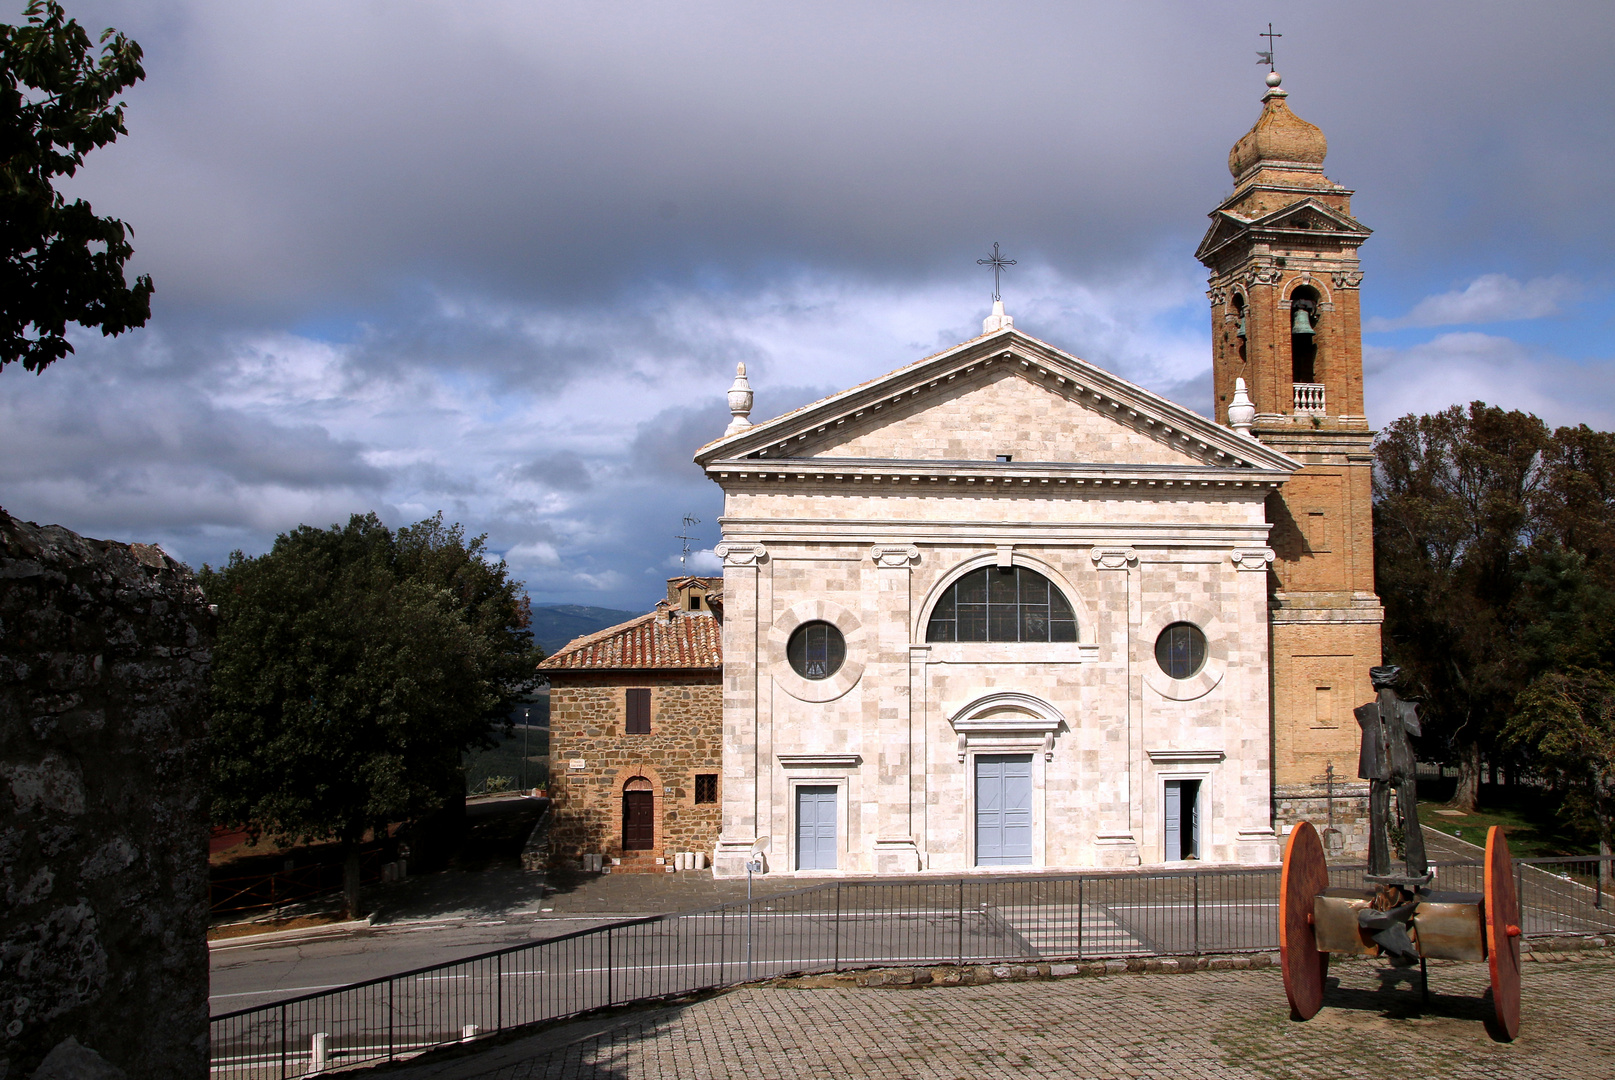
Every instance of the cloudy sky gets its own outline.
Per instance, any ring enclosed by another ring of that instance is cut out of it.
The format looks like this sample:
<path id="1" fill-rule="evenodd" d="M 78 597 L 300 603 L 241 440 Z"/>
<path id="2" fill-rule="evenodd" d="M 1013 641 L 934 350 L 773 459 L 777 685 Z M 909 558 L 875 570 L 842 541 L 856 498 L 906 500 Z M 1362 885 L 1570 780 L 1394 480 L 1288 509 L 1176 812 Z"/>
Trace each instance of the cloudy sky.
<path id="1" fill-rule="evenodd" d="M 1606 3 L 1014 3 L 626 0 L 588 2 L 67 2 L 92 31 L 115 25 L 144 46 L 148 79 L 128 95 L 128 136 L 91 156 L 73 191 L 134 226 L 134 271 L 157 284 L 150 325 L 113 340 L 80 333 L 77 353 L 36 377 L 13 365 L 0 374 L 0 504 L 15 515 L 103 537 L 157 542 L 192 565 L 265 550 L 279 531 L 372 509 L 395 525 L 443 511 L 505 555 L 536 601 L 643 608 L 677 569 L 680 515 L 696 514 L 700 549 L 715 543 L 721 498 L 689 460 L 728 420 L 723 398 L 738 359 L 749 364 L 760 420 L 974 335 L 989 304 L 990 278 L 973 262 L 998 242 L 1018 261 L 1003 288 L 1018 327 L 1202 411 L 1211 405 L 1204 272 L 1191 256 L 1211 210 L 1231 189 L 1225 155 L 1260 112 L 1259 31 L 1273 18 L 1290 105 L 1329 137 L 1328 176 L 1358 191 L 1353 210 L 1376 233 L 1364 249 L 1369 413 L 1375 423 L 1475 399 L 1532 410 L 1552 423 L 1615 427 L 1615 202 L 1607 194 L 1615 166 L 1615 8 Z"/>

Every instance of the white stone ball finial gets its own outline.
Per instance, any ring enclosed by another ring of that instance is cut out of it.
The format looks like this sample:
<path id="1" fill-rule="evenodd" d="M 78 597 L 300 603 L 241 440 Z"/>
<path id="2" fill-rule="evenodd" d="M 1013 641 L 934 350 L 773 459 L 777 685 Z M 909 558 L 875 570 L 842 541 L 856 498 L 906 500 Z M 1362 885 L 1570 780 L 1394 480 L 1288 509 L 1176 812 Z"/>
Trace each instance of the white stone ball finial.
<path id="1" fill-rule="evenodd" d="M 1236 381 L 1233 399 L 1229 404 L 1227 412 L 1229 424 L 1236 432 L 1251 438 L 1251 430 L 1256 414 L 1256 409 L 1248 394 L 1245 380 L 1239 376 Z"/>
<path id="2" fill-rule="evenodd" d="M 1276 70 L 1269 72 L 1265 78 L 1266 85 L 1271 88 L 1277 88 L 1281 85 L 1282 77 Z"/>
<path id="3" fill-rule="evenodd" d="M 732 414 L 732 419 L 724 432 L 725 436 L 732 435 L 752 426 L 748 418 L 754 401 L 754 395 L 747 378 L 745 364 L 742 362 L 737 364 L 736 378 L 727 393 L 728 406 Z"/>

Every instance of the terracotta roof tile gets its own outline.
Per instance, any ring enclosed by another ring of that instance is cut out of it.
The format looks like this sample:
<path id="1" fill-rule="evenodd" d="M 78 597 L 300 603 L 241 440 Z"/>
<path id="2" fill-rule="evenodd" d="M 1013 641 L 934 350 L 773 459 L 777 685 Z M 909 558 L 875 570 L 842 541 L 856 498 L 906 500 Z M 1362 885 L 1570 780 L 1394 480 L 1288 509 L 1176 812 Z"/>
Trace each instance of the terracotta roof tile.
<path id="1" fill-rule="evenodd" d="M 670 617 L 663 611 L 649 614 L 604 630 L 577 638 L 538 665 L 541 671 L 619 670 L 627 669 L 721 669 L 721 625 L 708 612 L 679 612 Z"/>

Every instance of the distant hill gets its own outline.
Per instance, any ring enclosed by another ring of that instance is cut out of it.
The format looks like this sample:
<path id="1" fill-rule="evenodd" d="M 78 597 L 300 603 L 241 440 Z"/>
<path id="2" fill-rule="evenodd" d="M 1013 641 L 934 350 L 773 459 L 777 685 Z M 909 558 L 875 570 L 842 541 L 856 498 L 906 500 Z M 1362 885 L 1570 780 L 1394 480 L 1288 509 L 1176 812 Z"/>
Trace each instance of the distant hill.
<path id="1" fill-rule="evenodd" d="M 535 605 L 532 609 L 532 630 L 536 642 L 548 656 L 578 636 L 596 632 L 648 613 L 643 611 L 629 611 L 569 604 Z"/>

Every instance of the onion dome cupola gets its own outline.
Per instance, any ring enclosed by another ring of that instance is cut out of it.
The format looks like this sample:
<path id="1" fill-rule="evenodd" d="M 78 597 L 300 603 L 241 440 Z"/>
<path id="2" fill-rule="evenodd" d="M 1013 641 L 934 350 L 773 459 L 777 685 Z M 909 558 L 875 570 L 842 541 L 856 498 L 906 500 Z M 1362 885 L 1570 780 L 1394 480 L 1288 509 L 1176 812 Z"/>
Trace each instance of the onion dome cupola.
<path id="1" fill-rule="evenodd" d="M 1236 182 L 1242 182 L 1254 168 L 1265 163 L 1278 168 L 1297 165 L 1320 168 L 1326 156 L 1327 142 L 1321 129 L 1297 116 L 1288 106 L 1286 90 L 1282 90 L 1280 74 L 1273 72 L 1267 76 L 1268 91 L 1263 98 L 1263 111 L 1252 129 L 1236 142 L 1229 155 L 1229 169 Z"/>

